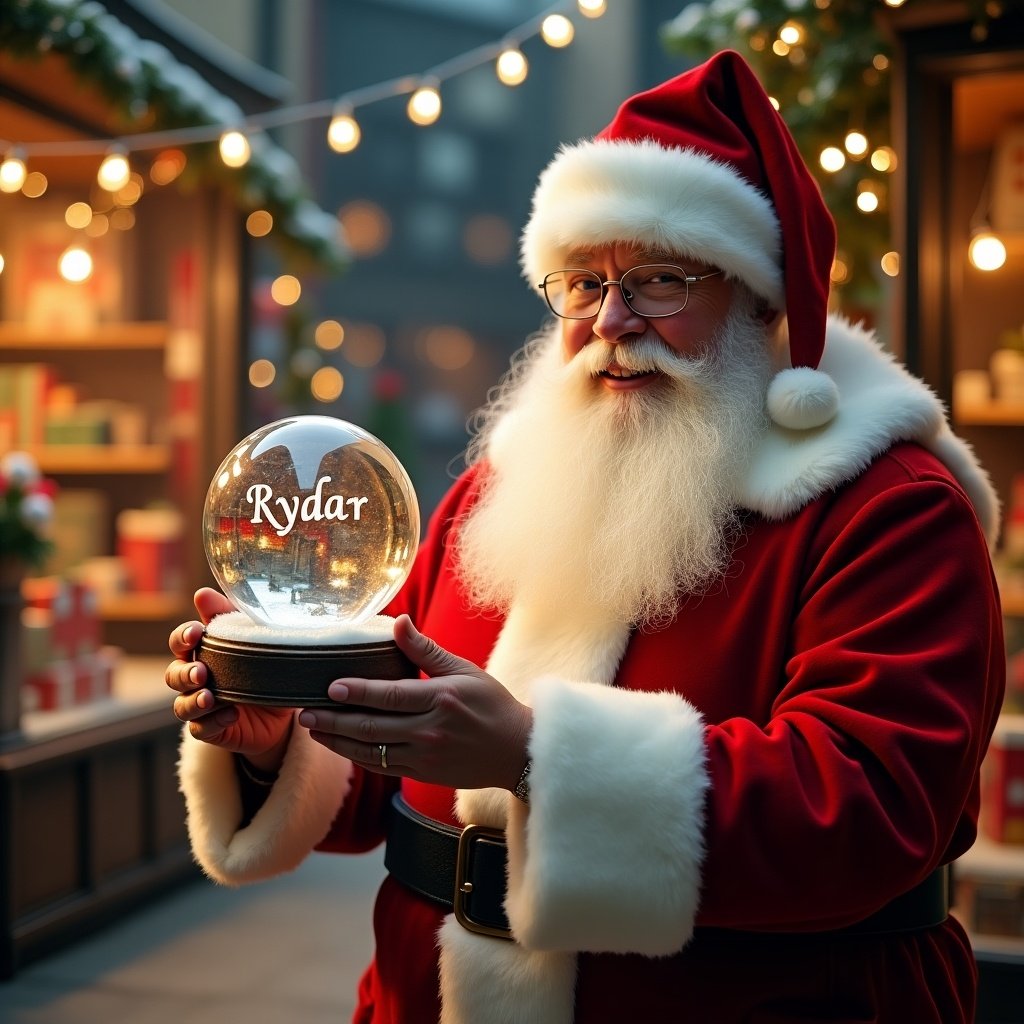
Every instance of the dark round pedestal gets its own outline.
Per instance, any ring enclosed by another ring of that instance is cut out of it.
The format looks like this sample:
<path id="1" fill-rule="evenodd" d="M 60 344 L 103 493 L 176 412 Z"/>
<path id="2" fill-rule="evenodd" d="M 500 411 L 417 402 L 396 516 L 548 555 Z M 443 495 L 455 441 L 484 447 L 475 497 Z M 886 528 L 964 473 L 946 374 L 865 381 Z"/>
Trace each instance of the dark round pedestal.
<path id="1" fill-rule="evenodd" d="M 331 681 L 345 677 L 380 679 L 418 678 L 419 671 L 391 640 L 358 643 L 349 645 L 295 646 L 226 639 L 206 635 L 197 649 L 197 659 L 206 665 L 208 672 L 208 686 L 219 701 L 282 707 L 324 707 L 340 711 L 358 709 L 329 700 L 326 692 Z"/>

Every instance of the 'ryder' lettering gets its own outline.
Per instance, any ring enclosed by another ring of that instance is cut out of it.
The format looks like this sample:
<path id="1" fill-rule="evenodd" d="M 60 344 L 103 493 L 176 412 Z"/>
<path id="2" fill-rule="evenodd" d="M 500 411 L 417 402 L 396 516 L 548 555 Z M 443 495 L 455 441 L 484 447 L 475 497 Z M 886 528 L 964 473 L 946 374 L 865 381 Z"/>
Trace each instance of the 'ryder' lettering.
<path id="1" fill-rule="evenodd" d="M 247 489 L 246 500 L 254 505 L 254 513 L 251 520 L 252 524 L 262 524 L 265 518 L 279 536 L 284 536 L 291 531 L 298 519 L 304 522 L 326 520 L 352 520 L 359 521 L 362 507 L 369 499 L 365 497 L 346 497 L 340 494 L 331 494 L 324 500 L 323 487 L 333 479 L 329 476 L 323 476 L 318 480 L 313 493 L 301 500 L 298 496 L 273 498 L 273 488 L 267 484 L 254 484 Z M 280 519 L 270 508 L 271 503 L 279 507 Z"/>

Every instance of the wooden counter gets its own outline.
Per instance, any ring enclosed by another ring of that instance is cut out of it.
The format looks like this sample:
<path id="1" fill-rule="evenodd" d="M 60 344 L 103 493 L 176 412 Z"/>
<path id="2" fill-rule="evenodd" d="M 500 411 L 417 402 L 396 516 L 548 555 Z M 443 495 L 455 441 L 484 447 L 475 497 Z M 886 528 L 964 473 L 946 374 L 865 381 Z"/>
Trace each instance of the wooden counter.
<path id="1" fill-rule="evenodd" d="M 27 963 L 91 932 L 130 908 L 177 883 L 199 877 L 189 850 L 182 797 L 176 787 L 178 729 L 162 679 L 169 658 L 125 659 L 117 673 L 113 697 L 72 711 L 24 714 L 21 733 L 0 738 L 0 978 L 8 978 Z"/>

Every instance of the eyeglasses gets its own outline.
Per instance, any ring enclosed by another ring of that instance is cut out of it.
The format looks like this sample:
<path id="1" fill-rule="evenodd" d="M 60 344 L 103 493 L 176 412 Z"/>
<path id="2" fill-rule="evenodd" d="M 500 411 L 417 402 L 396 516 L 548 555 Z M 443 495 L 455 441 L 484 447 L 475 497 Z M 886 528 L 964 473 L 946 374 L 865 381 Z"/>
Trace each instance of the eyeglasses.
<path id="1" fill-rule="evenodd" d="M 716 270 L 700 275 L 689 274 L 680 267 L 666 264 L 638 265 L 623 273 L 619 280 L 603 280 L 596 272 L 582 269 L 564 269 L 547 274 L 540 285 L 548 305 L 554 314 L 562 318 L 574 320 L 590 319 L 598 314 L 609 286 L 617 285 L 628 308 L 638 315 L 647 318 L 668 317 L 683 310 L 687 304 L 690 286 L 720 274 L 723 270 Z"/>

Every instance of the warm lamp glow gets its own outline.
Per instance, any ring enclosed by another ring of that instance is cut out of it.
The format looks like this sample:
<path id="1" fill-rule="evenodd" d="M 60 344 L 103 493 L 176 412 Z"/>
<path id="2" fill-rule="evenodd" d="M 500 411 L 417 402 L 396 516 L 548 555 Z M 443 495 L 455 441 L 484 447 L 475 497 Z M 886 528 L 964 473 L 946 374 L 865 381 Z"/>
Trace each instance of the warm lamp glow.
<path id="1" fill-rule="evenodd" d="M 358 145 L 361 139 L 361 130 L 357 122 L 349 112 L 337 112 L 333 117 L 329 125 L 327 135 L 328 143 L 332 150 L 339 153 L 347 153 L 353 151 Z"/>
<path id="2" fill-rule="evenodd" d="M 27 177 L 27 170 L 25 161 L 18 156 L 11 154 L 6 157 L 0 165 L 0 191 L 7 193 L 15 193 L 21 190 Z"/>
<path id="3" fill-rule="evenodd" d="M 250 364 L 248 376 L 249 381 L 252 386 L 258 388 L 264 388 L 270 386 L 273 382 L 276 376 L 276 369 L 274 365 L 270 360 L 264 359 L 257 359 Z"/>
<path id="4" fill-rule="evenodd" d="M 271 295 L 274 301 L 283 306 L 290 306 L 297 302 L 301 294 L 301 285 L 298 279 L 292 275 L 286 274 L 276 277 L 271 285 Z"/>
<path id="5" fill-rule="evenodd" d="M 798 45 L 802 42 L 804 33 L 803 27 L 798 22 L 790 21 L 783 25 L 779 33 L 779 39 L 789 46 L 794 46 Z"/>
<path id="6" fill-rule="evenodd" d="M 581 14 L 589 18 L 597 18 L 602 16 L 607 10 L 607 5 L 605 0 L 577 0 L 577 5 Z"/>
<path id="7" fill-rule="evenodd" d="M 523 54 L 517 48 L 508 48 L 499 55 L 496 64 L 496 72 L 499 79 L 504 85 L 515 86 L 520 84 L 526 79 L 528 71 L 528 64 Z"/>
<path id="8" fill-rule="evenodd" d="M 316 400 L 325 403 L 334 401 L 341 396 L 344 385 L 343 375 L 335 367 L 325 366 L 315 371 L 312 376 L 310 382 L 311 393 Z"/>
<path id="9" fill-rule="evenodd" d="M 871 155 L 870 160 L 871 166 L 878 171 L 888 173 L 895 171 L 897 164 L 897 157 L 895 152 L 891 147 L 883 146 L 874 150 Z"/>
<path id="10" fill-rule="evenodd" d="M 830 146 L 823 149 L 819 157 L 819 161 L 823 169 L 830 173 L 836 173 L 845 165 L 846 161 L 845 155 L 838 147 Z"/>
<path id="11" fill-rule="evenodd" d="M 59 265 L 59 272 L 64 279 L 70 282 L 81 282 L 86 280 L 91 276 L 93 268 L 93 261 L 91 255 L 84 249 L 77 247 L 71 247 L 64 252 L 60 258 Z"/>
<path id="12" fill-rule="evenodd" d="M 984 230 L 975 234 L 972 238 L 969 246 L 968 255 L 971 263 L 976 269 L 987 272 L 991 272 L 1000 269 L 1005 263 L 1007 254 L 1004 243 L 993 233 Z"/>
<path id="13" fill-rule="evenodd" d="M 98 183 L 105 191 L 116 192 L 129 183 L 131 175 L 130 166 L 126 157 L 122 152 L 115 151 L 108 154 L 101 163 L 97 176 Z"/>
<path id="14" fill-rule="evenodd" d="M 900 263 L 899 253 L 895 251 L 888 251 L 881 259 L 880 263 L 882 271 L 888 276 L 893 277 L 897 277 L 899 273 Z"/>
<path id="15" fill-rule="evenodd" d="M 545 18 L 541 27 L 541 36 L 547 44 L 555 48 L 561 48 L 567 46 L 572 42 L 574 35 L 574 27 L 571 21 L 563 15 L 553 14 Z"/>
<path id="16" fill-rule="evenodd" d="M 316 346 L 323 350 L 330 350 L 337 349 L 344 342 L 344 326 L 336 320 L 329 319 L 318 323 L 314 333 L 314 339 Z"/>
<path id="17" fill-rule="evenodd" d="M 25 196 L 29 198 L 37 198 L 43 195 L 47 191 L 48 185 L 48 180 L 42 172 L 37 171 L 29 172 L 22 187 L 22 191 Z"/>
<path id="18" fill-rule="evenodd" d="M 440 94 L 435 86 L 423 86 L 415 91 L 410 97 L 407 107 L 407 113 L 410 119 L 417 125 L 426 126 L 435 123 L 440 115 L 442 106 Z"/>
<path id="19" fill-rule="evenodd" d="M 231 130 L 222 134 L 219 141 L 219 150 L 222 161 L 228 167 L 236 168 L 244 166 L 249 160 L 251 156 L 251 147 L 248 139 L 245 134 L 237 130 Z"/>
<path id="20" fill-rule="evenodd" d="M 859 210 L 865 213 L 870 213 L 877 210 L 880 203 L 880 199 L 878 194 L 871 183 L 862 183 L 856 199 L 856 204 Z"/>
<path id="21" fill-rule="evenodd" d="M 846 149 L 849 154 L 856 157 L 862 156 L 867 152 L 868 146 L 868 141 L 866 137 L 862 132 L 856 131 L 850 131 L 845 138 L 844 143 Z"/>
<path id="22" fill-rule="evenodd" d="M 91 221 L 93 217 L 93 212 L 88 203 L 79 201 L 69 205 L 65 211 L 64 219 L 68 226 L 75 229 L 84 229 Z"/>
<path id="23" fill-rule="evenodd" d="M 250 213 L 246 220 L 246 231 L 253 237 L 263 237 L 270 233 L 273 228 L 273 216 L 269 211 L 263 210 L 257 210 Z"/>

